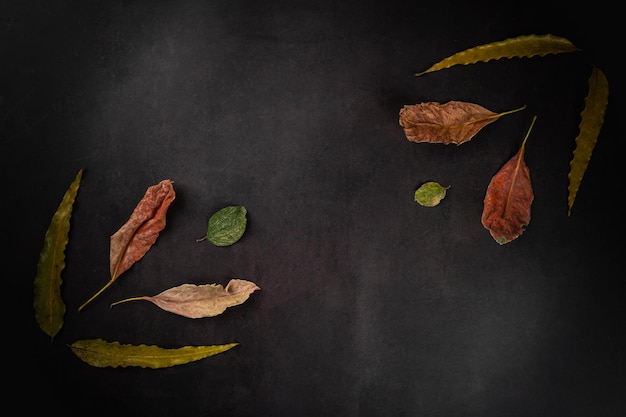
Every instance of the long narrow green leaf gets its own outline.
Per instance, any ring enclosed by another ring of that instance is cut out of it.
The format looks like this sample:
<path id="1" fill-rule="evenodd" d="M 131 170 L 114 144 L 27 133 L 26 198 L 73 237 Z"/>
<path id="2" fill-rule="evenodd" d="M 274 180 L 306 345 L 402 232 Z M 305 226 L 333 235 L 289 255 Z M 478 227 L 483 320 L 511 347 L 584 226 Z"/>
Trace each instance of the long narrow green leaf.
<path id="1" fill-rule="evenodd" d="M 540 56 L 541 57 L 549 54 L 553 54 L 578 51 L 577 47 L 567 39 L 549 34 L 543 35 L 535 35 L 533 34 L 520 36 L 473 47 L 454 54 L 444 59 L 433 65 L 426 70 L 415 74 L 415 76 L 420 76 L 424 74 L 448 68 L 457 65 L 466 65 L 471 64 L 504 58 L 515 58 Z"/>
<path id="2" fill-rule="evenodd" d="M 154 345 L 139 345 L 121 344 L 117 341 L 109 342 L 102 339 L 78 340 L 68 347 L 83 361 L 95 367 L 131 367 L 154 368 L 164 368 L 200 360 L 226 351 L 238 345 L 238 343 L 232 343 L 220 345 L 200 346 L 187 346 L 171 349 L 164 348 Z"/>
<path id="3" fill-rule="evenodd" d="M 568 175 L 569 182 L 568 191 L 568 218 L 571 214 L 571 211 L 578 191 L 590 160 L 604 121 L 605 112 L 608 105 L 608 99 L 609 91 L 608 80 L 602 71 L 594 66 L 588 81 L 588 93 L 585 99 L 585 106 L 581 113 L 581 118 L 579 126 L 579 133 L 575 140 L 576 145 L 570 164 L 570 171 Z"/>
<path id="4" fill-rule="evenodd" d="M 75 200 L 82 177 L 83 170 L 81 169 L 67 190 L 57 210 L 53 216 L 44 238 L 44 242 L 37 265 L 37 271 L 34 282 L 34 300 L 33 304 L 37 321 L 42 330 L 52 338 L 59 332 L 63 325 L 63 319 L 66 308 L 61 296 L 60 289 L 62 282 L 61 274 L 65 266 L 65 250 L 69 240 L 70 220 Z"/>

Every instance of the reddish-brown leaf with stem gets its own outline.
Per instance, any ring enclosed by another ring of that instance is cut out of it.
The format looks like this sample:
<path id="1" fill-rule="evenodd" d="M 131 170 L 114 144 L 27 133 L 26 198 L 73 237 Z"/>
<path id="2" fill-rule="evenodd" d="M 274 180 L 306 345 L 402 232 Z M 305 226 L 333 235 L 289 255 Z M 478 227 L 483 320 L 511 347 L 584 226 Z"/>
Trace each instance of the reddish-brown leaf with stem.
<path id="1" fill-rule="evenodd" d="M 454 144 L 459 145 L 470 140 L 485 126 L 499 119 L 501 116 L 523 110 L 526 106 L 513 110 L 501 113 L 495 113 L 477 104 L 459 101 L 450 101 L 443 104 L 436 102 L 428 102 L 412 105 L 406 105 L 400 110 L 399 123 L 404 129 L 405 136 L 410 141 L 419 143 L 423 142 L 432 143 Z"/>
<path id="2" fill-rule="evenodd" d="M 123 273 L 144 256 L 155 243 L 166 224 L 166 214 L 170 205 L 175 198 L 175 193 L 172 180 L 166 179 L 155 185 L 149 187 L 127 221 L 110 239 L 110 271 L 111 277 L 110 281 L 79 308 L 81 310 L 106 289 Z"/>
<path id="3" fill-rule="evenodd" d="M 529 169 L 524 160 L 525 145 L 536 118 L 535 116 L 518 152 L 493 176 L 488 186 L 484 200 L 484 206 L 481 220 L 484 227 L 489 230 L 491 235 L 498 244 L 502 245 L 515 239 L 521 235 L 531 219 L 531 205 L 534 198 Z"/>

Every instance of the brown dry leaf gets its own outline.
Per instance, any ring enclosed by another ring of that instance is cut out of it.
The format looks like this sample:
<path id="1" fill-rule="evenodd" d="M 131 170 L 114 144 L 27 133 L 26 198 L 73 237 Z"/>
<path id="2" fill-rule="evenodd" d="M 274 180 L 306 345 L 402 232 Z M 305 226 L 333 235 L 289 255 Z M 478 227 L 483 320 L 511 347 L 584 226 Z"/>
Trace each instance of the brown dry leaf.
<path id="1" fill-rule="evenodd" d="M 450 101 L 443 104 L 436 102 L 428 102 L 412 105 L 406 105 L 400 110 L 399 123 L 404 129 L 404 133 L 409 141 L 420 143 L 424 142 L 433 143 L 454 144 L 459 145 L 470 140 L 485 126 L 497 120 L 502 116 L 525 109 L 526 105 L 514 110 L 501 113 L 495 113 L 477 104 L 459 101 Z"/>
<path id="2" fill-rule="evenodd" d="M 111 279 L 107 284 L 82 305 L 78 308 L 81 310 L 114 282 L 124 272 L 145 255 L 156 241 L 160 233 L 166 225 L 166 214 L 170 205 L 175 198 L 175 193 L 172 180 L 166 179 L 155 185 L 149 187 L 127 221 L 110 239 L 110 269 Z"/>
<path id="3" fill-rule="evenodd" d="M 536 115 L 518 152 L 493 176 L 487 189 L 481 221 L 484 227 L 489 230 L 491 235 L 498 244 L 502 245 L 515 239 L 523 233 L 524 227 L 529 224 L 531 216 L 531 205 L 534 198 L 529 169 L 524 160 L 525 144 L 536 119 Z"/>
<path id="4" fill-rule="evenodd" d="M 186 284 L 171 288 L 160 293 L 155 296 L 145 296 L 123 299 L 110 305 L 113 306 L 125 302 L 143 300 L 149 301 L 166 311 L 190 318 L 200 318 L 217 316 L 222 313 L 229 307 L 239 305 L 245 302 L 253 292 L 260 289 L 256 284 L 250 281 L 239 279 L 231 279 L 225 288 L 219 284 L 206 284 L 202 285 Z"/>

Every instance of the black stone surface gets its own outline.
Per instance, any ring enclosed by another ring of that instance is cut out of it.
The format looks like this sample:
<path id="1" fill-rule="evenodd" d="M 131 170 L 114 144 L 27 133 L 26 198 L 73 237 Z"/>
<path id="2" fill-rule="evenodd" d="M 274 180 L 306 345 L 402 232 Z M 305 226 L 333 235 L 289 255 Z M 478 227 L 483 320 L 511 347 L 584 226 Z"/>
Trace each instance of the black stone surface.
<path id="1" fill-rule="evenodd" d="M 70 415 L 231 416 L 524 416 L 626 416 L 622 207 L 623 75 L 619 60 L 617 12 L 598 1 L 589 7 L 506 2 L 292 1 L 19 1 L 0 4 L 0 144 L 4 184 L 4 345 L 9 404 L 22 415 L 42 410 Z M 67 187 L 81 167 L 85 171 L 73 213 L 61 292 L 67 307 L 63 328 L 53 341 L 37 327 L 33 309 L 33 281 L 45 231 Z M 149 253 L 82 312 L 77 308 L 108 281 L 109 237 L 125 222 L 147 187 L 167 178 L 174 180 L 177 197 L 167 214 L 167 227 Z M 481 224 L 482 201 L 491 176 L 517 151 L 534 115 L 538 118 L 525 148 L 535 193 L 530 224 L 520 238 L 500 247 Z M 450 100 L 471 101 L 497 112 L 528 106 L 484 128 L 473 140 L 460 146 L 409 143 L 397 121 L 403 104 Z M 164 369 L 94 368 L 80 361 L 67 346 L 77 340 L 93 338 L 166 347 L 240 342 L 235 349 L 200 361 Z M 250 279 L 262 287 L 247 302 L 211 319 L 188 319 L 168 313 L 145 301 L 108 307 L 121 298 L 154 294 L 184 283 L 227 283 L 230 278 Z M 548 33 L 569 38 L 580 52 L 527 59 L 507 59 L 456 67 L 419 77 L 412 75 L 456 51 L 519 35 Z M 571 214 L 567 215 L 568 171 L 592 64 L 598 66 L 609 79 L 610 96 L 604 124 Z M 248 230 L 237 244 L 222 249 L 201 241 L 210 214 L 230 203 L 248 208 Z M 438 207 L 425 208 L 412 201 L 415 188 L 430 179 L 451 187 Z"/>

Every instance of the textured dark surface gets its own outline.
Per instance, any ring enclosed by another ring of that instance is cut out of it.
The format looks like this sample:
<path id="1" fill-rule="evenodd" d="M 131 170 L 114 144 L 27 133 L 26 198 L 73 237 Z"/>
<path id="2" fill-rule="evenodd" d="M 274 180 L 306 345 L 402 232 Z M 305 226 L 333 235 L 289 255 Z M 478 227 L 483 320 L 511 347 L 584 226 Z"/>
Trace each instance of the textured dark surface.
<path id="1" fill-rule="evenodd" d="M 625 416 L 624 307 L 622 260 L 623 211 L 617 200 L 624 183 L 621 163 L 623 76 L 613 44 L 615 12 L 595 3 L 593 9 L 519 4 L 371 1 L 19 1 L 0 4 L 0 146 L 5 207 L 1 228 L 4 241 L 5 344 L 9 406 L 23 414 L 42 410 L 80 416 L 105 411 L 111 415 L 192 416 Z M 63 328 L 53 341 L 38 328 L 33 311 L 33 281 L 43 236 L 65 190 L 81 167 L 85 170 L 74 210 L 61 292 L 68 309 Z M 166 229 L 150 252 L 80 314 L 76 308 L 107 282 L 109 238 L 126 220 L 148 186 L 172 178 L 178 195 L 169 210 Z M 518 149 L 534 115 L 539 116 L 525 148 L 535 194 L 530 225 L 517 240 L 500 247 L 480 223 L 484 193 L 491 177 Z M 472 101 L 498 113 L 527 105 L 526 110 L 500 118 L 461 147 L 407 142 L 397 119 L 403 104 L 450 100 Z M 66 345 L 87 338 L 171 347 L 239 342 L 240 347 L 201 361 L 165 369 L 95 368 L 80 361 Z M 109 307 L 110 303 L 128 297 L 154 294 L 184 283 L 227 283 L 230 278 L 249 279 L 261 287 L 247 302 L 211 319 L 186 319 L 163 311 L 146 301 Z M 611 87 L 605 122 L 570 218 L 567 214 L 567 175 L 592 63 L 604 71 Z M 531 33 L 566 36 L 582 51 L 541 58 L 500 60 L 413 76 L 446 56 L 471 46 Z M 231 203 L 248 209 L 248 230 L 234 246 L 219 248 L 201 241 L 210 214 Z M 440 206 L 426 209 L 412 200 L 416 187 L 430 179 L 450 187 Z"/>

